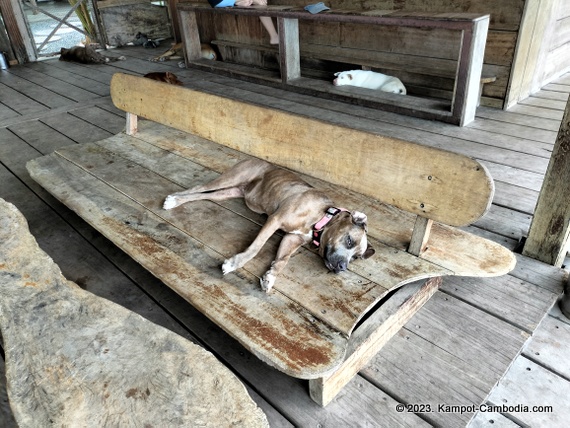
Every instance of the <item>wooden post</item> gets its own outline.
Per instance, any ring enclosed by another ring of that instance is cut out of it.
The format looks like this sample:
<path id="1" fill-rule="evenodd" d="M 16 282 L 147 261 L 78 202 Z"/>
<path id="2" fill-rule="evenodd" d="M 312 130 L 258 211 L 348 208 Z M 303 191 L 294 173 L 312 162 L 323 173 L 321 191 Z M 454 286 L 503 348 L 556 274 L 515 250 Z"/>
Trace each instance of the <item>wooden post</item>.
<path id="1" fill-rule="evenodd" d="M 418 215 L 413 229 L 412 234 L 411 240 L 408 248 L 408 252 L 418 257 L 426 247 L 429 236 L 433 222 L 433 220 L 423 217 Z"/>
<path id="2" fill-rule="evenodd" d="M 126 115 L 126 134 L 129 135 L 134 135 L 137 133 L 138 129 L 138 116 L 132 113 L 127 112 Z"/>
<path id="3" fill-rule="evenodd" d="M 569 99 L 563 118 L 541 190 L 533 219 L 522 254 L 552 265 L 560 267 L 565 259 L 570 231 L 569 225 L 570 221 L 570 101 Z"/>
<path id="4" fill-rule="evenodd" d="M 453 100 L 452 105 L 452 114 L 458 122 L 459 126 L 466 125 L 474 120 L 478 103 L 480 82 L 483 64 L 485 47 L 490 19 L 488 15 L 474 22 L 473 31 L 463 31 L 461 50 L 459 59 Z"/>
<path id="5" fill-rule="evenodd" d="M 280 66 L 282 83 L 286 83 L 301 76 L 300 67 L 299 30 L 298 23 L 298 19 L 281 18 L 277 18 L 280 43 L 279 47 L 280 57 Z"/>
<path id="6" fill-rule="evenodd" d="M 0 8 L 4 25 L 9 36 L 14 54 L 20 64 L 35 61 L 36 57 L 33 41 L 28 31 L 22 7 L 19 2 L 11 0 L 0 0 Z"/>
<path id="7" fill-rule="evenodd" d="M 182 32 L 185 60 L 187 67 L 188 65 L 188 61 L 193 60 L 201 59 L 201 52 L 200 39 L 196 15 L 195 11 L 185 11 L 179 10 L 179 19 Z"/>

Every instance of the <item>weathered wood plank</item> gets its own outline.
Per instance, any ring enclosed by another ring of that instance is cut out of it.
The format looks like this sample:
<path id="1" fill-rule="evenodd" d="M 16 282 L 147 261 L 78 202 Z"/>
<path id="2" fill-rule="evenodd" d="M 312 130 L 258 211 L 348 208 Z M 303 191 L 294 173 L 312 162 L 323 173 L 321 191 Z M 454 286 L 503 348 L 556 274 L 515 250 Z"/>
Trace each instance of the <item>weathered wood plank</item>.
<path id="1" fill-rule="evenodd" d="M 498 121 L 486 119 L 473 122 L 472 127 L 478 129 L 499 134 L 503 134 L 525 139 L 529 141 L 536 141 L 545 143 L 551 145 L 554 143 L 556 136 L 556 132 L 548 130 L 539 129 L 532 126 L 532 119 L 528 118 L 526 124 L 506 123 L 503 121 Z M 522 106 L 522 104 L 518 104 L 517 107 Z M 514 111 L 512 108 L 510 111 Z"/>
<path id="2" fill-rule="evenodd" d="M 239 422 L 249 426 L 269 426 L 264 415 L 247 394 L 245 388 L 233 374 L 209 353 L 167 330 L 118 305 L 87 292 L 65 279 L 56 264 L 40 248 L 28 229 L 25 219 L 13 205 L 0 200 L 0 233 L 3 243 L 0 254 L 2 276 L 0 321 L 6 350 L 6 373 L 12 410 L 21 427 L 51 424 L 64 424 L 72 419 L 79 424 L 105 425 L 109 423 L 121 425 L 135 421 L 160 425 L 196 423 L 214 427 Z M 161 364 L 157 372 L 157 360 Z"/>
<path id="3" fill-rule="evenodd" d="M 34 68 L 28 67 L 15 67 L 10 70 L 10 74 L 15 75 L 32 83 L 48 89 L 57 95 L 61 95 L 76 102 L 86 101 L 97 97 L 98 95 L 73 85 L 68 82 L 58 79 L 35 70 Z"/>
<path id="4" fill-rule="evenodd" d="M 511 110 L 507 111 L 501 111 L 485 107 L 478 107 L 477 116 L 482 118 L 491 119 L 507 123 L 511 123 L 557 132 L 559 128 L 560 121 L 556 119 L 551 119 L 526 115 L 524 114 L 512 112 Z M 566 96 L 568 96 L 568 92 L 561 93 Z M 541 91 L 542 94 L 548 91 Z"/>
<path id="5" fill-rule="evenodd" d="M 90 77 L 84 77 L 73 72 L 60 68 L 54 66 L 55 60 L 43 61 L 34 63 L 29 65 L 30 69 L 54 78 L 62 80 L 68 84 L 85 90 L 99 96 L 106 96 L 110 95 L 109 86 Z M 97 70 L 93 70 L 94 74 L 98 74 Z"/>
<path id="6" fill-rule="evenodd" d="M 494 406 L 507 406 L 501 413 L 507 414 L 525 426 L 564 426 L 570 415 L 570 411 L 561 398 L 570 394 L 570 382 L 545 369 L 521 355 L 515 361 L 505 376 L 490 394 L 487 401 Z M 550 409 L 544 407 L 550 405 Z"/>
<path id="7" fill-rule="evenodd" d="M 143 1 L 136 1 L 129 4 L 111 4 L 99 9 L 103 25 L 106 29 L 107 37 L 110 44 L 118 46 L 121 46 L 133 41 L 138 31 L 148 35 L 152 39 L 162 39 L 171 37 L 171 33 L 170 28 L 167 8 L 161 4 L 155 4 Z M 106 5 L 107 1 L 101 3 L 102 6 Z"/>
<path id="8" fill-rule="evenodd" d="M 454 277 L 446 278 L 442 286 L 441 290 L 469 304 L 495 316 L 500 319 L 506 320 L 528 333 L 532 333 L 543 319 L 545 314 L 555 303 L 560 293 L 555 292 L 534 286 L 527 282 L 506 274 L 502 277 L 490 279 L 486 278 Z"/>
<path id="9" fill-rule="evenodd" d="M 480 220 L 473 225 L 478 228 L 495 233 L 498 235 L 518 241 L 527 234 L 530 224 L 532 216 L 531 215 L 512 210 L 512 209 L 496 205 L 492 205 L 490 211 Z M 510 248 L 503 240 L 496 241 Z M 499 237 L 494 239 L 501 239 Z"/>
<path id="10" fill-rule="evenodd" d="M 117 70 L 107 65 L 90 66 L 66 61 L 60 61 L 55 59 L 47 61 L 49 65 L 55 68 L 67 71 L 82 77 L 87 78 L 109 86 L 112 76 Z"/>
<path id="11" fill-rule="evenodd" d="M 478 163 L 465 159 L 457 163 L 458 157 L 450 153 L 418 146 L 401 141 L 397 141 L 352 130 L 348 134 L 346 129 L 278 111 L 198 92 L 176 88 L 147 79 L 138 79 L 132 76 L 115 75 L 111 91 L 115 104 L 122 109 L 195 134 L 241 150 L 276 163 L 352 189 L 390 203 L 405 210 L 454 225 L 460 225 L 474 221 L 488 210 L 492 188 L 491 182 L 483 178 L 487 173 Z M 313 154 L 320 151 L 319 141 L 334 141 L 340 138 L 354 149 L 349 152 L 339 145 L 327 145 L 327 163 L 313 161 Z M 398 171 L 397 177 L 398 185 L 394 186 L 392 174 L 396 164 L 415 166 L 408 171 Z M 165 116 L 161 112 L 163 102 L 168 102 L 169 110 L 185 112 L 182 114 Z M 225 110 L 223 118 L 227 125 L 222 127 L 217 125 L 221 119 L 217 113 L 208 113 L 203 109 Z M 461 182 L 443 178 L 450 173 L 454 176 L 462 176 Z M 345 166 L 359 164 L 365 175 Z M 382 151 L 382 157 L 362 155 Z M 452 165 L 459 166 L 460 171 L 451 172 Z M 465 182 L 471 183 L 467 197 Z M 295 139 L 289 139 L 292 130 L 296 133 Z M 407 159 L 405 163 L 397 162 L 403 157 Z M 226 132 L 225 128 L 232 129 L 231 135 Z M 193 104 L 188 104 L 189 94 Z M 299 129 L 305 130 L 302 134 L 298 134 Z M 159 98 L 154 93 L 163 93 Z M 430 164 L 426 164 L 426 159 L 431 159 Z M 404 183 L 413 184 L 404 188 Z M 389 190 L 398 188 L 397 193 Z M 445 192 L 440 186 L 446 185 Z M 305 160 L 300 165 L 299 159 Z"/>
<path id="12" fill-rule="evenodd" d="M 7 119 L 21 116 L 20 114 L 11 108 L 4 104 L 0 103 L 0 124 Z"/>
<path id="13" fill-rule="evenodd" d="M 425 250 L 430 234 L 433 221 L 420 216 L 417 216 L 415 224 L 413 229 L 411 238 L 408 250 L 411 254 L 418 256 Z"/>
<path id="14" fill-rule="evenodd" d="M 561 294 L 568 275 L 566 270 L 559 268 L 554 268 L 551 266 L 531 258 L 517 254 L 517 265 L 510 274 L 515 277 L 531 283 L 537 286 L 551 291 L 558 294 Z"/>
<path id="15" fill-rule="evenodd" d="M 93 125 L 70 114 L 63 113 L 59 115 L 46 117 L 42 119 L 42 122 L 61 133 L 65 135 L 72 140 L 76 142 L 88 142 L 97 141 L 109 137 L 111 133 L 99 127 Z"/>
<path id="16" fill-rule="evenodd" d="M 48 107 L 17 91 L 6 85 L 2 82 L 0 85 L 0 97 L 4 105 L 21 115 L 38 113 L 44 111 L 49 111 Z"/>
<path id="17" fill-rule="evenodd" d="M 234 96 L 252 102 L 259 102 L 292 112 L 302 112 L 309 117 L 368 132 L 377 133 L 391 137 L 433 147 L 449 150 L 482 160 L 514 166 L 543 174 L 546 170 L 550 153 L 547 149 L 551 145 L 542 145 L 530 140 L 507 136 L 503 137 L 493 135 L 494 145 L 488 145 L 491 134 L 474 129 L 470 130 L 471 126 L 460 128 L 447 126 L 443 124 L 352 105 L 350 107 L 350 112 L 358 115 L 358 121 L 354 120 L 353 114 L 348 114 L 346 102 L 330 101 L 324 104 L 314 97 L 279 90 L 279 100 L 275 100 L 276 89 L 253 84 L 233 81 L 230 87 L 226 78 L 216 77 L 205 81 L 192 82 L 191 86 L 201 90 Z M 529 152 L 532 156 L 524 155 Z"/>
<path id="18" fill-rule="evenodd" d="M 369 380 L 405 403 L 431 404 L 432 413 L 420 413 L 422 417 L 432 424 L 450 426 L 464 426 L 474 413 L 448 413 L 438 412 L 438 405 L 476 405 L 482 402 L 489 390 L 505 371 L 528 336 L 524 332 L 443 293 L 437 292 L 410 321 L 379 353 L 370 365 L 361 373 Z"/>
<path id="19" fill-rule="evenodd" d="M 533 335 L 523 350 L 523 355 L 562 377 L 566 379 L 570 379 L 570 368 L 566 362 L 570 346 L 570 325 L 551 316 L 546 316 L 540 326 Z"/>
<path id="20" fill-rule="evenodd" d="M 512 209 L 514 209 L 527 214 L 533 214 L 539 194 L 539 192 L 507 183 L 497 183 L 496 188 L 496 192 L 493 200 L 495 204 Z M 517 195 L 517 197 L 513 199 L 513 195 Z"/>
<path id="21" fill-rule="evenodd" d="M 40 121 L 28 121 L 28 122 L 11 126 L 8 129 L 24 141 L 29 145 L 37 150 L 41 153 L 50 153 L 59 148 L 69 145 L 74 144 L 74 141 L 68 138 L 64 135 L 50 127 Z"/>
<path id="22" fill-rule="evenodd" d="M 312 316 L 279 293 L 263 293 L 252 276 L 245 272 L 223 279 L 219 267 L 224 258 L 203 244 L 172 228 L 167 228 L 164 220 L 156 217 L 128 198 L 86 173 L 80 174 L 80 169 L 59 158 L 45 157 L 35 162 L 34 178 L 44 183 L 52 183 L 51 190 L 69 206 L 78 212 L 139 262 L 144 262 L 146 268 L 169 285 L 201 311 L 217 323 L 222 326 L 262 360 L 279 366 L 284 372 L 297 377 L 313 377 L 319 372 L 327 372 L 340 363 L 347 341 L 321 323 L 316 323 Z M 205 211 L 203 218 L 223 220 Z M 311 347 L 309 351 L 304 347 L 308 336 Z M 232 230 L 228 237 L 238 236 L 238 231 Z M 304 338 L 293 339 L 291 335 L 299 334 Z M 216 293 L 217 299 L 210 299 L 211 293 Z M 193 283 L 194 287 L 188 288 L 189 281 Z M 224 321 L 227 316 L 230 322 Z"/>
<path id="23" fill-rule="evenodd" d="M 570 100 L 567 104 L 566 109 L 545 177 L 527 239 L 522 253 L 526 255 L 558 267 L 562 265 L 568 249 L 570 234 L 570 205 L 566 197 L 560 196 L 570 194 L 570 159 L 569 155 L 570 147 Z"/>
<path id="24" fill-rule="evenodd" d="M 74 101 L 66 96 L 60 95 L 46 88 L 42 85 L 37 84 L 21 78 L 14 74 L 10 73 L 3 73 L 2 78 L 2 84 L 3 84 L 24 95 L 36 101 L 49 108 L 54 108 L 73 105 Z"/>
<path id="25" fill-rule="evenodd" d="M 517 428 L 521 426 L 501 414 L 497 412 L 477 412 L 473 417 L 467 426 L 469 428 Z"/>
<path id="26" fill-rule="evenodd" d="M 98 106 L 93 108 L 89 107 L 72 110 L 71 115 L 72 115 L 81 119 L 88 123 L 104 130 L 112 134 L 116 134 L 122 131 L 125 127 L 125 120 L 123 112 L 117 111 L 117 113 L 111 112 Z"/>

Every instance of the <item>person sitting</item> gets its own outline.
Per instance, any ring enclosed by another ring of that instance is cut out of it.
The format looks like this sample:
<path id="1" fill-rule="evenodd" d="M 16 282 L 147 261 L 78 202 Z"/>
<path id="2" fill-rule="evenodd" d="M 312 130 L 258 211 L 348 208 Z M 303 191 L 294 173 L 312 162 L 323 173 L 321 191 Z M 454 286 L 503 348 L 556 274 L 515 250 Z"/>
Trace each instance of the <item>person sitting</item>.
<path id="1" fill-rule="evenodd" d="M 235 6 L 240 7 L 248 7 L 254 5 L 267 5 L 267 0 L 208 0 L 209 4 L 213 7 L 231 7 Z M 274 25 L 271 17 L 265 16 L 267 17 L 260 17 L 260 20 L 270 37 L 270 44 L 274 45 L 279 44 L 279 38 L 278 33 Z"/>

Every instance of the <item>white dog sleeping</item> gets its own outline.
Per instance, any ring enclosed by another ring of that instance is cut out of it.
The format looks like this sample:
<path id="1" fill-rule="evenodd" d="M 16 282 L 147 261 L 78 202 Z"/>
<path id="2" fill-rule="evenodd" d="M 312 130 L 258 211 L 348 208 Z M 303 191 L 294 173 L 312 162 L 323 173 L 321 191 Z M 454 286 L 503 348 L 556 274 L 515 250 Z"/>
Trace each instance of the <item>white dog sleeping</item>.
<path id="1" fill-rule="evenodd" d="M 336 77 L 333 81 L 333 85 L 338 86 L 347 85 L 376 90 L 398 94 L 406 94 L 406 89 L 402 82 L 398 78 L 380 73 L 366 70 L 352 70 L 334 73 Z"/>

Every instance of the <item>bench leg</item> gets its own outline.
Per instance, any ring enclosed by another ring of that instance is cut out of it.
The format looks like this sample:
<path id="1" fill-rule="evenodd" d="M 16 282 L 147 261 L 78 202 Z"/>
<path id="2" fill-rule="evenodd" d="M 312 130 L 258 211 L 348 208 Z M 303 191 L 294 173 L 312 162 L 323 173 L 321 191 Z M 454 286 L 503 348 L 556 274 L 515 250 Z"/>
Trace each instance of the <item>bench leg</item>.
<path id="1" fill-rule="evenodd" d="M 442 277 L 434 277 L 422 283 L 410 284 L 401 288 L 363 323 L 352 335 L 345 360 L 335 372 L 325 377 L 309 381 L 310 396 L 316 402 L 323 407 L 330 403 L 340 391 L 379 351 L 412 317 L 429 299 L 437 290 L 442 281 Z"/>
<path id="2" fill-rule="evenodd" d="M 187 11 L 179 11 L 179 20 L 182 28 L 181 35 L 182 33 L 183 44 L 186 64 L 188 67 L 188 62 L 192 60 L 197 60 L 201 58 L 201 46 L 197 21 L 195 12 Z"/>
<path id="3" fill-rule="evenodd" d="M 126 134 L 129 135 L 134 135 L 137 133 L 138 129 L 138 116 L 135 114 L 127 112 L 126 115 Z"/>
<path id="4" fill-rule="evenodd" d="M 296 19 L 277 18 L 279 38 L 280 39 L 279 46 L 280 66 L 282 83 L 286 83 L 290 81 L 301 77 L 300 64 L 299 33 L 298 20 Z"/>

